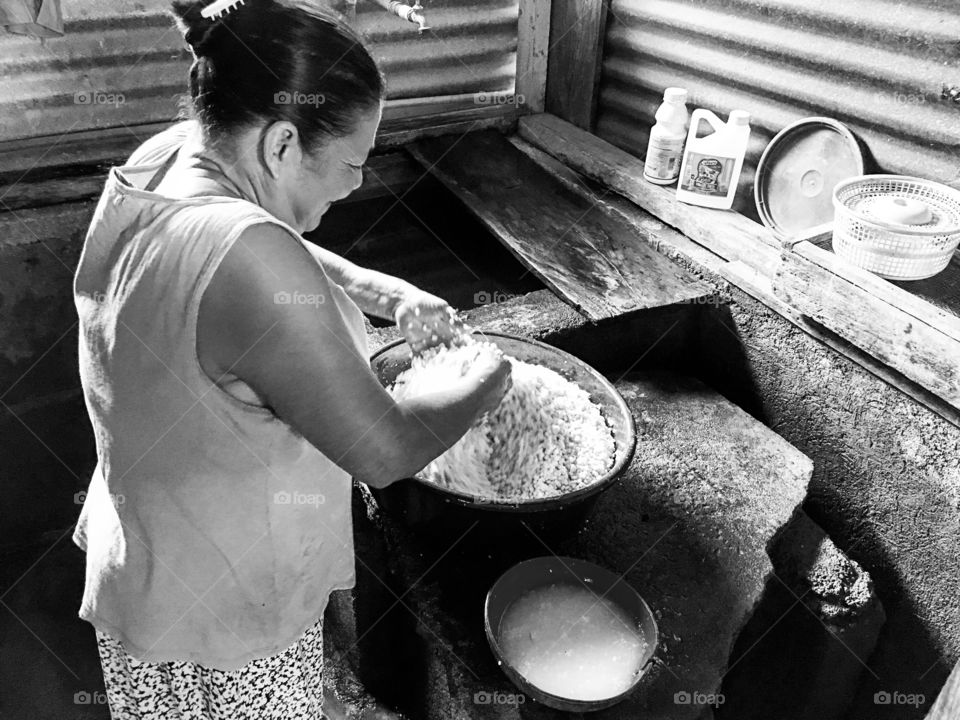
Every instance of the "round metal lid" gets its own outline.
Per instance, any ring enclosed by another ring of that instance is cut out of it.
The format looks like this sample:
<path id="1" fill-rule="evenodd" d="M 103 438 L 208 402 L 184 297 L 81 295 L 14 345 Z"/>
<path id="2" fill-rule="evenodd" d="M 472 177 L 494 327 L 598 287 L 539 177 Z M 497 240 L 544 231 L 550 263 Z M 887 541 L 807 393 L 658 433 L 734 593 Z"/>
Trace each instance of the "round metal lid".
<path id="1" fill-rule="evenodd" d="M 842 180 L 864 174 L 864 160 L 858 141 L 846 126 L 834 119 L 823 117 L 811 117 L 796 122 L 784 128 L 773 138 L 764 151 L 758 164 L 754 187 L 756 206 L 762 222 L 781 238 L 795 237 L 806 230 L 832 221 L 834 213 L 832 194 L 834 187 Z"/>

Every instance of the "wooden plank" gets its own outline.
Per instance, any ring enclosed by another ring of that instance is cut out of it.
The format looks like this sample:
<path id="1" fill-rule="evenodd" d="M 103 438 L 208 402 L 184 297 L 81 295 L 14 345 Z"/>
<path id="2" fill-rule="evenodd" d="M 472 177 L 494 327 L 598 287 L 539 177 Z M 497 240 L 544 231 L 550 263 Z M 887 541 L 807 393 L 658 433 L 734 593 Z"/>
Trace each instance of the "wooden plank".
<path id="1" fill-rule="evenodd" d="M 27 141 L 0 143 L 0 212 L 86 200 L 100 196 L 108 167 L 122 164 L 143 141 L 169 127 L 170 122 L 114 131 L 88 132 L 57 138 L 31 139 Z M 515 102 L 477 105 L 472 94 L 449 98 L 419 98 L 414 101 L 400 101 L 386 109 L 377 140 L 377 150 L 381 151 L 402 146 L 417 139 L 445 134 L 460 134 L 486 128 L 512 129 L 518 112 Z M 378 186 L 367 179 L 351 200 L 377 196 Z M 391 170 L 371 164 L 371 171 L 392 176 Z"/>
<path id="2" fill-rule="evenodd" d="M 545 104 L 546 85 L 549 47 L 551 0 L 520 0 L 519 9 L 516 72 L 516 90 L 517 104 L 523 108 L 524 112 L 537 113 L 543 112 Z"/>
<path id="3" fill-rule="evenodd" d="M 0 213 L 31 208 L 37 208 L 97 198 L 102 192 L 107 174 L 104 170 L 79 175 L 28 182 L 12 183 L 6 186 L 0 185 Z M 423 174 L 422 168 L 405 153 L 394 151 L 370 157 L 364 168 L 363 184 L 340 203 L 355 202 L 388 195 L 400 195 Z"/>
<path id="4" fill-rule="evenodd" d="M 69 133 L 56 136 L 45 136 L 0 142 L 0 184 L 7 184 L 29 173 L 23 180 L 47 178 L 63 172 L 60 168 L 93 167 L 112 164 L 130 155 L 136 147 L 149 138 L 174 124 L 170 121 L 119 128 Z"/>
<path id="5" fill-rule="evenodd" d="M 828 243 L 832 240 L 833 228 L 833 222 L 831 221 L 807 229 L 796 236 L 780 240 L 782 247 L 786 249 L 790 249 L 802 242 L 808 242 L 819 245 L 824 243 Z"/>
<path id="6" fill-rule="evenodd" d="M 173 121 L 117 128 L 0 142 L 0 197 L 8 185 L 18 181 L 27 182 L 101 171 L 124 160 L 144 141 L 171 126 Z M 392 147 L 404 144 L 421 136 L 429 137 L 442 132 L 461 132 L 475 123 L 474 127 L 512 127 L 518 114 L 516 102 L 494 102 L 478 104 L 473 93 L 460 95 L 393 100 L 387 101 L 377 137 L 377 148 Z"/>
<path id="7" fill-rule="evenodd" d="M 773 279 L 773 289 L 778 297 L 792 307 L 934 393 L 955 408 L 960 410 L 960 341 L 904 309 L 896 306 L 869 292 L 848 277 L 836 273 L 825 256 L 830 254 L 805 242 L 784 255 L 781 269 Z"/>
<path id="8" fill-rule="evenodd" d="M 613 189 L 656 217 L 727 260 L 741 260 L 771 275 L 776 271 L 776 263 L 770 264 L 779 254 L 779 244 L 768 229 L 736 212 L 698 207 L 677 201 L 674 189 L 649 183 L 642 178 L 643 161 L 589 133 L 549 114 L 520 117 L 517 131 L 527 141 L 561 160 L 579 172 Z M 756 248 L 764 246 L 775 249 L 776 253 L 759 254 Z"/>
<path id="9" fill-rule="evenodd" d="M 502 113 L 506 107 L 506 114 L 510 114 L 511 106 L 516 104 L 514 93 L 510 91 L 482 92 L 483 98 L 478 97 L 481 93 L 464 93 L 453 95 L 416 97 L 391 100 L 384 110 L 383 124 L 384 130 L 388 132 L 394 123 L 409 118 L 424 119 L 448 114 L 482 110 L 484 105 L 500 108 Z"/>
<path id="10" fill-rule="evenodd" d="M 39 209 L 26 209 L 14 212 L 0 213 L 0 253 L 10 247 L 66 238 L 89 225 L 97 204 L 89 200 L 75 203 L 66 203 Z M 82 233 L 78 236 L 82 239 Z"/>
<path id="11" fill-rule="evenodd" d="M 898 288 L 914 298 L 912 302 L 930 312 L 947 319 L 951 323 L 953 318 L 960 318 L 960 252 L 954 254 L 946 268 L 932 277 L 920 280 L 905 281 L 891 280 L 879 280 L 879 286 L 884 288 L 884 293 L 889 288 Z M 832 232 L 810 238 L 810 243 L 829 253 L 833 254 Z M 927 308 L 923 303 L 929 303 L 931 307 Z"/>
<path id="12" fill-rule="evenodd" d="M 712 290 L 638 238 L 636 229 L 624 220 L 599 210 L 593 200 L 573 191 L 518 150 L 499 133 L 483 131 L 460 138 L 446 137 L 415 143 L 409 151 L 442 182 L 449 187 L 494 234 L 549 287 L 594 321 L 642 309 L 701 300 L 712 295 Z"/>
<path id="13" fill-rule="evenodd" d="M 36 208 L 96 198 L 102 192 L 106 178 L 106 171 L 97 171 L 80 175 L 29 182 L 12 182 L 8 184 L 0 184 L 0 213 L 32 208 Z"/>
<path id="14" fill-rule="evenodd" d="M 660 221 L 625 198 L 604 188 L 598 188 L 594 182 L 592 188 L 584 178 L 554 157 L 531 145 L 514 134 L 508 138 L 512 144 L 575 192 L 589 198 L 605 211 L 623 218 L 633 226 L 638 237 L 662 254 L 688 268 L 695 268 L 698 274 L 702 269 L 719 276 L 719 269 L 726 261 Z"/>
<path id="15" fill-rule="evenodd" d="M 868 271 L 859 268 L 844 260 L 832 252 L 810 243 L 801 243 L 792 249 L 798 254 L 891 306 L 938 330 L 954 340 L 960 343 L 960 318 L 953 314 L 928 302 Z"/>
<path id="16" fill-rule="evenodd" d="M 957 720 L 960 716 L 960 662 L 954 668 L 930 711 L 926 716 L 926 720 Z"/>
<path id="17" fill-rule="evenodd" d="M 938 396 L 862 350 L 852 343 L 821 325 L 812 322 L 793 307 L 782 301 L 774 292 L 771 278 L 765 276 L 740 261 L 725 262 L 718 270 L 722 278 L 749 295 L 834 351 L 859 365 L 880 379 L 894 387 L 949 422 L 960 427 L 960 411 L 944 401 Z"/>
<path id="18" fill-rule="evenodd" d="M 960 316 L 960 251 L 953 256 L 947 267 L 935 276 L 923 280 L 911 281 L 892 281 L 893 285 L 903 288 L 913 295 L 926 301 L 947 312 L 952 316 Z"/>
<path id="19" fill-rule="evenodd" d="M 448 135 L 461 136 L 471 132 L 486 129 L 495 129 L 505 132 L 515 129 L 517 111 L 516 106 L 504 107 L 481 106 L 479 110 L 457 113 L 450 113 L 436 119 L 412 118 L 404 123 L 393 123 L 388 133 L 377 135 L 377 149 L 396 148 L 403 147 L 420 139 Z"/>
<path id="20" fill-rule="evenodd" d="M 598 97 L 608 5 L 610 0 L 552 0 L 545 111 L 588 131 L 593 129 Z"/>
<path id="21" fill-rule="evenodd" d="M 95 205 L 93 201 L 102 192 L 105 175 L 101 174 L 86 178 L 88 185 L 78 197 L 71 201 L 45 202 L 49 197 L 37 198 L 35 203 L 9 208 L 10 197 L 0 198 L 0 250 L 6 247 L 33 243 L 79 227 L 85 227 L 90 221 Z M 340 205 L 384 196 L 401 195 L 425 174 L 421 165 L 410 158 L 407 153 L 392 152 L 371 157 L 365 167 L 364 182 L 355 192 L 335 204 Z M 15 194 L 11 196 L 20 201 L 27 201 L 31 198 L 28 191 L 21 195 Z M 39 186 L 47 183 L 35 183 Z"/>

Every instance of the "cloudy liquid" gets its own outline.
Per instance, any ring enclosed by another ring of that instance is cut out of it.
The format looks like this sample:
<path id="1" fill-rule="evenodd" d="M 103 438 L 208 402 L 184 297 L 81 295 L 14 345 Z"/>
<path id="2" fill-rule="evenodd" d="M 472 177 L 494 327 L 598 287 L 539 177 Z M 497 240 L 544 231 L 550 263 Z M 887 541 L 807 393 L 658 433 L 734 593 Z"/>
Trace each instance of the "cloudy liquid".
<path id="1" fill-rule="evenodd" d="M 500 626 L 500 646 L 507 661 L 535 686 L 554 695 L 575 700 L 601 700 L 618 695 L 629 688 L 641 667 L 646 644 L 641 630 L 618 605 L 580 585 L 562 583 L 547 585 L 528 591 L 511 604 L 505 613 Z"/>

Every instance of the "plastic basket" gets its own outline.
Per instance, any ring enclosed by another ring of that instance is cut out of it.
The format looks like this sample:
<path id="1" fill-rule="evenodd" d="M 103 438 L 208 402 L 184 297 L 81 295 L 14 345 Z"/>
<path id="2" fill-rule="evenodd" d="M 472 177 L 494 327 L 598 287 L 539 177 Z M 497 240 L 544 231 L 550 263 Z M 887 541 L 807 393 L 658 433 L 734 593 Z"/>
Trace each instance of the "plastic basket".
<path id="1" fill-rule="evenodd" d="M 942 271 L 949 263 L 960 242 L 960 192 L 940 183 L 906 176 L 888 175 L 868 175 L 843 181 L 835 186 L 833 200 L 835 211 L 832 245 L 837 255 L 860 267 L 887 279 L 902 280 L 916 280 L 930 277 Z M 923 224 L 898 224 L 872 216 L 870 208 L 873 201 L 891 197 L 923 201 L 933 211 L 931 220 Z"/>

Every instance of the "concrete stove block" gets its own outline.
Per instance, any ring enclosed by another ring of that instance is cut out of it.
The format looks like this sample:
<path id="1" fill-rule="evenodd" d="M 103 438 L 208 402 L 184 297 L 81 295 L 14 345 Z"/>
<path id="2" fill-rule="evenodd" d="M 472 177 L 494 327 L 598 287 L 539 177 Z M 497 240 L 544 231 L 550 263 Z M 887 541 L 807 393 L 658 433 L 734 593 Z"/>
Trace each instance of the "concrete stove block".
<path id="1" fill-rule="evenodd" d="M 839 550 L 821 527 L 800 510 L 778 536 L 769 550 L 774 568 L 761 606 L 741 633 L 734 650 L 731 671 L 724 677 L 723 692 L 727 700 L 717 716 L 723 720 L 840 720 L 847 718 L 863 678 L 869 671 L 867 664 L 887 617 L 868 573 Z"/>
<path id="2" fill-rule="evenodd" d="M 467 324 L 477 330 L 510 334 L 543 341 L 569 352 L 602 371 L 609 372 L 637 365 L 642 361 L 648 364 L 665 364 L 671 367 L 683 366 L 691 360 L 689 351 L 699 315 L 704 307 L 703 303 L 683 303 L 638 311 L 626 318 L 593 322 L 562 301 L 551 290 L 539 290 L 498 303 L 477 307 L 460 313 Z M 376 328 L 368 326 L 368 341 L 371 352 L 402 337 L 395 326 Z"/>
<path id="3" fill-rule="evenodd" d="M 766 550 L 779 529 L 788 522 L 803 499 L 812 470 L 810 461 L 776 434 L 697 381 L 670 374 L 631 375 L 616 384 L 633 411 L 638 429 L 637 453 L 624 478 L 603 495 L 579 537 L 553 548 L 534 537 L 508 562 L 485 564 L 482 558 L 461 555 L 457 548 L 437 548 L 414 536 L 385 516 L 377 516 L 410 619 L 411 641 L 419 647 L 419 679 L 411 692 L 419 718 L 451 720 L 474 718 L 556 718 L 568 716 L 521 697 L 497 667 L 483 636 L 482 602 L 485 591 L 504 567 L 531 556 L 555 553 L 587 558 L 621 574 L 641 593 L 655 613 L 662 637 L 655 662 L 635 693 L 615 707 L 591 715 L 598 720 L 703 718 L 711 715 L 734 642 L 761 597 L 773 567 Z"/>
<path id="4" fill-rule="evenodd" d="M 638 447 L 632 466 L 617 487 L 605 494 L 577 544 L 580 554 L 623 574 L 653 608 L 661 631 L 660 661 L 631 698 L 603 715 L 610 718 L 699 718 L 711 706 L 723 705 L 719 690 L 735 640 L 761 598 L 772 567 L 767 548 L 777 531 L 788 522 L 805 496 L 813 464 L 786 441 L 696 380 L 659 373 L 632 376 L 616 383 L 638 422 Z"/>
<path id="5" fill-rule="evenodd" d="M 500 303 L 485 305 L 461 313 L 466 323 L 479 330 L 489 330 L 539 339 L 552 335 L 557 335 L 589 325 L 589 320 L 557 297 L 551 290 L 538 290 Z M 381 328 L 368 327 L 368 342 L 371 350 L 394 341 L 403 337 L 395 325 Z"/>
<path id="6" fill-rule="evenodd" d="M 349 708 L 349 717 L 362 715 L 361 709 L 372 706 L 374 696 L 389 696 L 397 706 L 407 701 L 422 705 L 428 696 L 441 707 L 452 707 L 464 697 L 487 691 L 472 689 L 464 678 L 471 673 L 452 656 L 446 635 L 462 636 L 459 620 L 448 626 L 444 612 L 436 612 L 436 620 L 415 622 L 414 617 L 434 614 L 431 607 L 438 590 L 423 581 L 415 586 L 414 580 L 431 566 L 426 552 L 417 551 L 417 540 L 379 514 L 374 502 L 367 494 L 368 513 L 354 511 L 358 582 L 354 591 L 335 594 L 328 609 L 326 630 L 331 664 L 344 668 L 329 672 L 332 692 Z M 566 350 L 597 367 L 616 368 L 617 362 L 634 363 L 640 358 L 655 361 L 668 354 L 673 362 L 681 354 L 701 307 L 694 303 L 644 310 L 631 318 L 595 324 L 546 289 L 463 312 L 466 323 L 479 330 L 499 332 L 541 340 Z M 373 638 L 389 624 L 403 624 L 406 617 L 408 645 L 418 645 L 415 676 L 422 665 L 429 687 L 412 688 L 418 681 L 391 671 L 390 664 L 407 665 L 408 658 L 397 660 L 403 641 L 394 636 L 385 640 Z M 487 665 L 490 680 L 480 684 L 491 692 L 506 681 L 489 656 L 480 627 L 480 634 L 470 639 L 466 653 L 479 651 L 480 659 L 469 661 Z M 368 342 L 371 352 L 402 337 L 395 326 L 375 328 L 367 321 Z M 467 717 L 484 717 L 482 713 L 511 711 L 492 702 L 485 708 L 471 706 Z M 480 575 L 491 583 L 502 569 L 491 562 Z M 377 643 L 395 648 L 391 655 L 378 659 Z M 528 556 L 539 555 L 542 548 L 530 546 Z M 481 604 L 485 586 L 475 585 Z M 389 687 L 391 673 L 394 682 L 407 688 Z M 379 620 L 382 614 L 390 612 L 390 620 Z M 396 597 L 409 590 L 402 603 Z M 459 562 L 456 552 L 447 560 Z M 397 587 L 391 587 L 391 571 Z M 448 717 L 438 710 L 437 717 Z"/>

